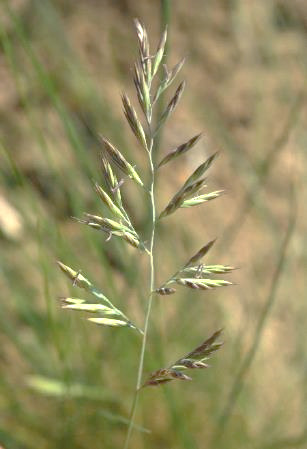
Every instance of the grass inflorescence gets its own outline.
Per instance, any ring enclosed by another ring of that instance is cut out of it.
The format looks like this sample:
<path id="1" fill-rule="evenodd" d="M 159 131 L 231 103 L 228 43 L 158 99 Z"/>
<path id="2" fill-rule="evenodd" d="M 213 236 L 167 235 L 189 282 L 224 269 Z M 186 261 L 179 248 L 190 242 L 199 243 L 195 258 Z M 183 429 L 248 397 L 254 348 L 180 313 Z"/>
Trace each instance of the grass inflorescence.
<path id="1" fill-rule="evenodd" d="M 159 221 L 174 213 L 180 208 L 188 208 L 203 204 L 220 196 L 224 192 L 219 190 L 203 194 L 208 179 L 204 176 L 216 159 L 217 153 L 213 154 L 198 166 L 174 195 L 162 211 L 158 212 L 156 206 L 156 177 L 165 166 L 194 148 L 203 133 L 199 133 L 167 153 L 161 160 L 157 161 L 156 151 L 158 134 L 176 108 L 185 89 L 186 81 L 181 81 L 162 112 L 157 117 L 156 110 L 157 102 L 161 94 L 166 92 L 177 77 L 184 64 L 183 59 L 170 69 L 163 62 L 167 38 L 167 28 L 162 34 L 158 45 L 154 53 L 150 48 L 146 29 L 139 20 L 135 20 L 139 53 L 134 66 L 134 84 L 142 118 L 139 118 L 139 114 L 126 93 L 122 94 L 123 111 L 130 128 L 148 158 L 149 185 L 144 181 L 148 177 L 146 173 L 140 173 L 133 162 L 127 160 L 120 150 L 105 137 L 101 135 L 101 163 L 104 185 L 94 184 L 94 190 L 109 212 L 110 217 L 105 217 L 92 213 L 84 213 L 83 218 L 76 218 L 77 221 L 105 234 L 107 242 L 115 237 L 133 246 L 136 250 L 146 254 L 149 260 L 150 274 L 147 287 L 148 297 L 145 307 L 144 321 L 142 325 L 137 324 L 121 310 L 100 289 L 95 286 L 79 271 L 71 268 L 62 262 L 58 262 L 63 273 L 72 281 L 73 285 L 87 291 L 93 296 L 93 300 L 89 301 L 82 298 L 62 297 L 63 309 L 89 313 L 89 322 L 103 326 L 130 328 L 142 337 L 134 397 L 124 448 L 129 448 L 140 391 L 143 387 L 160 385 L 175 380 L 192 380 L 183 371 L 193 369 L 208 368 L 207 359 L 221 347 L 222 343 L 218 341 L 222 331 L 216 331 L 199 346 L 166 368 L 158 368 L 143 381 L 143 372 L 153 300 L 158 296 L 175 295 L 178 285 L 193 290 L 206 290 L 231 285 L 231 281 L 213 278 L 218 274 L 226 274 L 232 271 L 234 267 L 220 264 L 208 265 L 202 261 L 216 241 L 212 240 L 204 245 L 192 256 L 166 281 L 161 285 L 156 285 L 156 268 L 157 262 L 155 254 L 156 232 Z M 133 223 L 133 218 L 125 207 L 121 191 L 130 179 L 146 192 L 151 212 L 149 235 L 143 236 Z"/>

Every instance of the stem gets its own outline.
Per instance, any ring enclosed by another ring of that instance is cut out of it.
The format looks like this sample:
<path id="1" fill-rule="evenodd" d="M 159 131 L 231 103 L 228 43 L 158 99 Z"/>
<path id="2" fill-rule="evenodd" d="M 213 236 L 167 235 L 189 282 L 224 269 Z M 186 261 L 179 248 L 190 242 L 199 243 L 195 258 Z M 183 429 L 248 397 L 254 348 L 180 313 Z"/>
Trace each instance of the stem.
<path id="1" fill-rule="evenodd" d="M 149 191 L 151 210 L 151 235 L 148 253 L 150 261 L 150 272 L 149 293 L 147 305 L 147 309 L 145 318 L 144 331 L 140 356 L 136 386 L 134 397 L 131 409 L 129 425 L 125 442 L 124 449 L 128 449 L 132 432 L 134 426 L 134 422 L 139 393 L 141 387 L 145 354 L 151 310 L 154 286 L 155 275 L 154 262 L 154 257 L 153 253 L 155 238 L 156 216 L 156 212 L 154 192 L 155 180 L 155 173 L 152 155 L 152 151 L 154 144 L 154 139 L 151 132 L 149 149 L 148 153 L 150 166 L 151 182 Z"/>

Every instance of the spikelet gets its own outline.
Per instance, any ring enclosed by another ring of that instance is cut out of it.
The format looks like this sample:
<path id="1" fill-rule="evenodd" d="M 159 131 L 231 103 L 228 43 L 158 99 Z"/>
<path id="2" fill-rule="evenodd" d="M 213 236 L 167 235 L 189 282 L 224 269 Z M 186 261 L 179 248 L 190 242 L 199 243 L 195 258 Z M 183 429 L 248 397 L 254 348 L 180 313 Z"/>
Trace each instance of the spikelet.
<path id="1" fill-rule="evenodd" d="M 180 156 L 184 154 L 188 151 L 193 148 L 196 143 L 198 142 L 201 137 L 201 133 L 193 137 L 186 142 L 180 145 L 170 152 L 162 159 L 158 165 L 158 168 L 162 166 Z"/>
<path id="2" fill-rule="evenodd" d="M 114 164 L 118 166 L 118 167 L 121 171 L 132 179 L 136 181 L 139 185 L 143 186 L 143 183 L 136 171 L 133 167 L 124 157 L 117 148 L 112 145 L 106 138 L 102 137 L 101 138 L 102 142 L 105 153 Z"/>
<path id="3" fill-rule="evenodd" d="M 206 362 L 214 352 L 216 352 L 224 343 L 215 341 L 221 336 L 222 328 L 213 334 L 200 345 L 170 366 L 171 367 L 159 369 L 151 374 L 142 387 L 153 386 L 157 386 L 175 380 L 193 380 L 188 376 L 181 371 L 188 369 L 202 369 L 210 367 Z"/>

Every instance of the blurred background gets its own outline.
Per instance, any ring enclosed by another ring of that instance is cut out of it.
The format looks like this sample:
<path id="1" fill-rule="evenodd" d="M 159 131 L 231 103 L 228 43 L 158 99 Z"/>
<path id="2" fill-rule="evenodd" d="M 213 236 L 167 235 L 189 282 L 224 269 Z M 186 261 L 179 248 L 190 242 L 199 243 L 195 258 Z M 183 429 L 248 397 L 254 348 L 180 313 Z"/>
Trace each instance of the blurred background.
<path id="1" fill-rule="evenodd" d="M 210 370 L 193 372 L 193 382 L 176 382 L 142 391 L 131 448 L 260 448 L 307 448 L 307 366 L 306 351 L 307 305 L 304 284 L 307 264 L 305 214 L 306 190 L 306 61 L 307 3 L 303 0 L 201 0 L 185 1 L 89 0 L 2 0 L 0 8 L 0 159 L 0 265 L 1 302 L 0 327 L 0 444 L 4 449 L 119 448 L 123 445 L 136 377 L 141 338 L 127 329 L 100 328 L 86 321 L 82 315 L 61 310 L 57 297 L 70 294 L 81 295 L 59 272 L 55 262 L 58 258 L 91 279 L 142 327 L 146 294 L 147 258 L 114 238 L 106 244 L 104 236 L 73 221 L 72 216 L 80 217 L 84 211 L 101 214 L 101 205 L 93 190 L 92 180 L 101 181 L 98 132 L 106 135 L 137 167 L 139 172 L 146 173 L 146 159 L 124 121 L 120 97 L 123 90 L 135 101 L 132 65 L 137 54 L 133 18 L 138 17 L 145 23 L 154 49 L 164 26 L 168 22 L 170 37 L 165 61 L 170 67 L 185 55 L 187 60 L 178 80 L 187 79 L 186 93 L 160 137 L 160 157 L 202 130 L 205 137 L 191 152 L 161 169 L 157 192 L 160 211 L 195 167 L 217 149 L 221 153 L 211 169 L 208 184 L 210 190 L 226 189 L 227 195 L 197 208 L 182 209 L 164 220 L 158 228 L 157 276 L 161 283 L 211 238 L 219 238 L 207 257 L 207 262 L 228 264 L 241 268 L 229 276 L 237 285 L 210 292 L 197 292 L 182 288 L 178 294 L 155 301 L 144 373 L 167 365 L 198 345 L 214 331 L 223 326 L 225 345 L 212 359 Z M 138 229 L 146 235 L 148 220 L 144 194 L 128 181 L 123 187 L 126 206 Z M 166 102 L 177 86 L 173 86 L 161 102 Z"/>

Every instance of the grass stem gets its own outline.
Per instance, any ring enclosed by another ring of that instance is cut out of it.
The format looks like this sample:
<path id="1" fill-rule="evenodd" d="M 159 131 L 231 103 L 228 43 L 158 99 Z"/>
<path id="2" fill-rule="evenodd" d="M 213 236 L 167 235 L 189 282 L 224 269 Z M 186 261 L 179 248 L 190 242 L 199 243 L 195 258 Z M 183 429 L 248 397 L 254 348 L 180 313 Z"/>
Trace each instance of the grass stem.
<path id="1" fill-rule="evenodd" d="M 135 416 L 137 407 L 139 392 L 142 384 L 142 380 L 145 352 L 146 348 L 150 316 L 152 307 L 152 303 L 155 277 L 154 254 L 155 233 L 156 221 L 156 211 L 154 191 L 155 183 L 155 170 L 152 156 L 152 152 L 154 145 L 154 139 L 151 133 L 151 135 L 148 155 L 149 157 L 149 161 L 151 178 L 151 182 L 149 192 L 150 196 L 151 218 L 151 234 L 148 255 L 149 255 L 150 269 L 149 292 L 144 327 L 144 331 L 139 362 L 136 388 L 130 414 L 130 420 L 125 442 L 124 449 L 128 449 L 134 424 Z"/>

